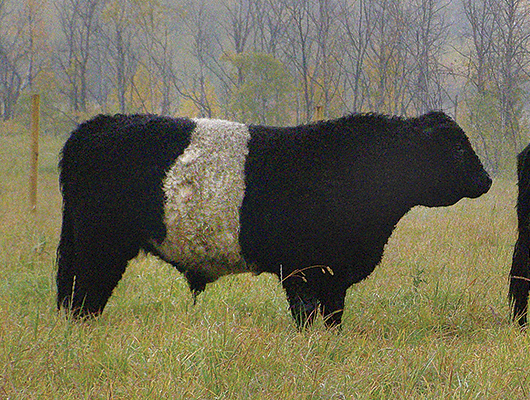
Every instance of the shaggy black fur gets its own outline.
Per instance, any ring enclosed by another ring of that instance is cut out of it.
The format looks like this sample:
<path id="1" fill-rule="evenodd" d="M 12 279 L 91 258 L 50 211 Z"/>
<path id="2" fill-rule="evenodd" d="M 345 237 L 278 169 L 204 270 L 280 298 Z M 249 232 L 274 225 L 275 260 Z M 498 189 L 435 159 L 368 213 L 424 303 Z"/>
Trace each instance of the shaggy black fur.
<path id="1" fill-rule="evenodd" d="M 381 260 L 384 247 L 397 222 L 415 205 L 444 206 L 453 204 L 464 197 L 477 197 L 488 191 L 492 182 L 459 126 L 443 113 L 431 113 L 418 119 L 389 118 L 377 115 L 353 115 L 336 120 L 294 128 L 266 128 L 252 125 L 250 147 L 246 168 L 246 192 L 241 211 L 241 243 L 246 262 L 259 264 L 261 270 L 277 274 L 285 287 L 293 316 L 300 325 L 310 323 L 319 305 L 328 325 L 340 325 L 346 290 L 353 284 L 367 277 Z M 333 273 L 321 266 L 330 266 Z"/>
<path id="2" fill-rule="evenodd" d="M 64 145 L 60 162 L 60 180 L 63 196 L 63 218 L 61 238 L 58 250 L 58 272 L 57 276 L 58 296 L 58 305 L 72 310 L 75 315 L 96 314 L 102 311 L 107 301 L 126 268 L 127 262 L 136 256 L 142 247 L 149 248 L 148 239 L 162 241 L 167 233 L 164 224 L 164 196 L 161 183 L 170 166 L 189 144 L 190 134 L 196 124 L 189 119 L 175 119 L 136 115 L 132 116 L 117 115 L 113 117 L 99 116 L 79 126 Z"/>
<path id="3" fill-rule="evenodd" d="M 518 321 L 521 326 L 526 326 L 527 322 L 527 316 L 528 298 L 530 287 L 530 144 L 518 155 L 518 194 L 517 205 L 518 227 L 518 238 L 514 249 L 512 265 L 510 275 L 509 297 L 513 308 L 513 318 Z"/>
<path id="4" fill-rule="evenodd" d="M 381 259 L 385 245 L 399 219 L 415 205 L 444 206 L 453 204 L 464 197 L 477 197 L 488 191 L 491 181 L 459 126 L 443 113 L 431 113 L 416 119 L 389 118 L 377 115 L 353 115 L 336 120 L 289 128 L 249 126 L 251 137 L 245 167 L 246 192 L 240 212 L 242 257 L 259 272 L 269 272 L 278 275 L 286 291 L 293 316 L 300 327 L 311 322 L 320 308 L 329 326 L 340 325 L 346 289 L 368 276 Z M 164 237 L 162 181 L 168 168 L 187 146 L 194 124 L 191 120 L 138 116 L 100 117 L 79 126 L 65 145 L 61 164 L 61 182 L 64 199 L 63 224 L 59 249 L 58 305 L 72 308 L 76 314 L 94 314 L 102 310 L 126 267 L 127 261 L 135 256 L 140 248 L 152 250 L 147 243 L 150 238 L 161 242 Z M 192 288 L 203 290 L 200 279 L 188 276 Z"/>

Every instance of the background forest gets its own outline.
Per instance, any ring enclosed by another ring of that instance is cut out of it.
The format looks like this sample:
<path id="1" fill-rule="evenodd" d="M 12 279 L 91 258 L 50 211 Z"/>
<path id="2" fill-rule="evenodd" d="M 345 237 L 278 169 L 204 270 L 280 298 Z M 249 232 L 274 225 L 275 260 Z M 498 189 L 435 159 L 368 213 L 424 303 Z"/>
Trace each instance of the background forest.
<path id="1" fill-rule="evenodd" d="M 317 108 L 326 119 L 352 112 L 372 112 L 413 116 L 434 109 L 444 109 L 465 128 L 489 170 L 495 174 L 513 163 L 514 156 L 527 142 L 528 74 L 530 70 L 530 10 L 527 0 L 238 0 L 225 1 L 202 0 L 0 0 L 0 132 L 19 132 L 27 123 L 30 93 L 41 93 L 45 128 L 48 133 L 65 135 L 78 122 L 97 113 L 149 112 L 178 116 L 226 118 L 246 122 L 268 124 L 294 124 L 314 120 Z"/>

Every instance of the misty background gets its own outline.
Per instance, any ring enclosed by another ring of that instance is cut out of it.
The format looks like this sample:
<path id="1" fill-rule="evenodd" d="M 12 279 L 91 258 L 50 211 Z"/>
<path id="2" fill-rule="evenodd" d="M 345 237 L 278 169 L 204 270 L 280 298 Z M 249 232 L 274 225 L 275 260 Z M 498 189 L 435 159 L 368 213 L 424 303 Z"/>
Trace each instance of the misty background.
<path id="1" fill-rule="evenodd" d="M 528 142 L 529 75 L 530 69 L 530 6 L 526 0 L 239 0 L 228 1 L 202 0 L 0 0 L 0 134 L 12 134 L 28 123 L 30 94 L 41 94 L 43 127 L 47 134 L 65 135 L 79 122 L 98 113 L 153 113 L 176 116 L 221 118 L 250 123 L 282 125 L 306 123 L 319 117 L 332 118 L 353 112 L 369 112 L 414 116 L 433 110 L 445 110 L 465 129 L 489 171 L 496 173 L 513 167 L 515 156 Z"/>

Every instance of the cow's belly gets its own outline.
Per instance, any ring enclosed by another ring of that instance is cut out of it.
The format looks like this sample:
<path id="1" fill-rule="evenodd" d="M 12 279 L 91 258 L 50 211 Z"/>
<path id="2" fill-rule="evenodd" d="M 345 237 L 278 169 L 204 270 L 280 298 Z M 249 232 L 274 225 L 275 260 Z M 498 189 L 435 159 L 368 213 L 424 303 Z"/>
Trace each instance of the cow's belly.
<path id="1" fill-rule="evenodd" d="M 163 188 L 165 193 L 165 213 L 164 220 L 167 230 L 165 240 L 160 244 L 153 243 L 154 247 L 167 261 L 201 273 L 213 280 L 223 275 L 249 271 L 242 256 L 239 241 L 240 226 L 239 213 L 245 192 L 244 173 L 245 158 L 248 153 L 249 132 L 245 125 L 224 121 L 198 119 L 196 128 L 192 134 L 190 145 L 176 161 L 166 175 Z"/>

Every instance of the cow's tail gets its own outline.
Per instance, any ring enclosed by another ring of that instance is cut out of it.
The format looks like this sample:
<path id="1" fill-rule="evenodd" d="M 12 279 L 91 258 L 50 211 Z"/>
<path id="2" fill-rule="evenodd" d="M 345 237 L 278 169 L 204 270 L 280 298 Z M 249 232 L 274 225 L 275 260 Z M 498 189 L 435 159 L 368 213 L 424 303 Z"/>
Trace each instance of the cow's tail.
<path id="1" fill-rule="evenodd" d="M 60 239 L 57 251 L 57 262 L 58 268 L 56 281 L 58 290 L 57 295 L 57 308 L 60 309 L 62 307 L 71 308 L 71 297 L 74 290 L 75 282 L 74 264 L 76 266 L 76 257 L 74 233 L 75 231 L 72 206 L 63 205 L 63 215 Z"/>

